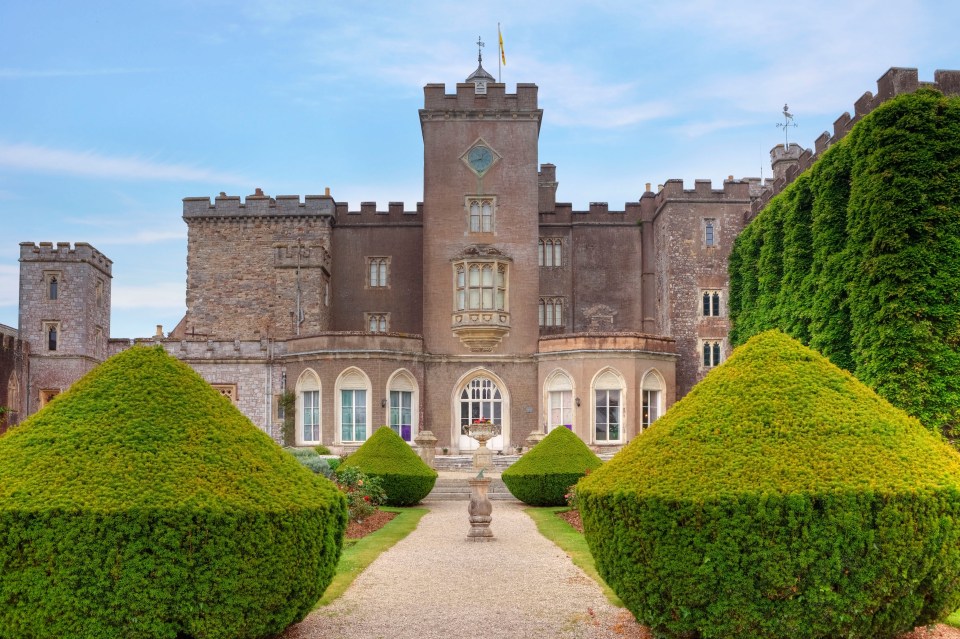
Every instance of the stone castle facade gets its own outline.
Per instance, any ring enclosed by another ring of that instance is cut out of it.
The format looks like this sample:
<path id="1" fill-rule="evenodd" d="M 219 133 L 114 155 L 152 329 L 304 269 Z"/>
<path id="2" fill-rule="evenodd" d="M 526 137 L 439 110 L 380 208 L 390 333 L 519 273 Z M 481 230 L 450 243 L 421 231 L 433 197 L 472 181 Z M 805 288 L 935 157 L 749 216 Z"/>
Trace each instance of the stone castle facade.
<path id="1" fill-rule="evenodd" d="M 490 420 L 501 428 L 491 447 L 509 453 L 555 427 L 568 427 L 597 450 L 616 449 L 640 433 L 728 354 L 727 259 L 735 237 L 760 208 L 871 108 L 897 94 L 931 84 L 948 93 L 960 93 L 960 72 L 937 72 L 936 83 L 919 83 L 914 69 L 891 69 L 857 104 L 856 116 L 844 115 L 813 151 L 779 145 L 771 152 L 774 180 L 728 178 L 719 188 L 699 179 L 690 191 L 674 179 L 614 211 L 601 201 L 580 212 L 557 200 L 557 167 L 539 163 L 538 146 L 542 116 L 535 84 L 519 84 L 512 95 L 480 67 L 450 94 L 442 84 L 427 84 L 420 116 L 424 145 L 424 196 L 413 210 L 394 202 L 380 212 L 369 202 L 353 210 L 330 195 L 269 197 L 258 190 L 248 197 L 185 198 L 182 216 L 188 227 L 186 315 L 173 332 L 150 339 L 193 367 L 267 433 L 288 444 L 354 449 L 380 425 L 389 425 L 411 444 L 426 429 L 437 438 L 437 451 L 461 452 L 476 447 L 463 428 L 475 420 Z M 88 244 L 22 244 L 19 334 L 20 364 L 9 364 L 7 402 L 17 419 L 31 413 L 104 358 L 130 345 L 130 340 L 109 339 L 111 262 Z M 295 399 L 294 426 L 285 432 L 284 393 Z"/>

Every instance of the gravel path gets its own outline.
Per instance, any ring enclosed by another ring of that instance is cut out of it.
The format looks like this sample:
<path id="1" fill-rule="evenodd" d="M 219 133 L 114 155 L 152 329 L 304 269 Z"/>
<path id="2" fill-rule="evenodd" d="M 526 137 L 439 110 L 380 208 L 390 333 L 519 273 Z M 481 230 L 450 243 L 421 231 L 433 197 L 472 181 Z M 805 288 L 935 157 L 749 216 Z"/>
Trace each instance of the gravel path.
<path id="1" fill-rule="evenodd" d="M 639 637 L 644 635 L 628 613 L 609 604 L 597 584 L 571 563 L 570 559 L 551 542 L 541 536 L 519 502 L 494 502 L 492 529 L 497 540 L 486 543 L 467 542 L 466 533 L 470 529 L 465 501 L 427 503 L 431 511 L 421 519 L 417 529 L 372 563 L 337 601 L 315 612 L 283 634 L 284 639 L 376 639 L 424 639 L 462 637 L 489 639 L 552 637 L 562 638 Z"/>

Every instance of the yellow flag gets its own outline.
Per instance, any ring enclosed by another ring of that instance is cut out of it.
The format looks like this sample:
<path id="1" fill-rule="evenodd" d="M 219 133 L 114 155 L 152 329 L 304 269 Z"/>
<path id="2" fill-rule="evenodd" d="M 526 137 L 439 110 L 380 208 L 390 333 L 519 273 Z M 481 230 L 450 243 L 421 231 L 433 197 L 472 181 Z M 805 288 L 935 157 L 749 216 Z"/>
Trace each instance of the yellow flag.
<path id="1" fill-rule="evenodd" d="M 505 67 L 506 64 L 504 46 L 503 42 L 502 33 L 498 22 L 498 33 L 500 53 L 502 63 Z"/>

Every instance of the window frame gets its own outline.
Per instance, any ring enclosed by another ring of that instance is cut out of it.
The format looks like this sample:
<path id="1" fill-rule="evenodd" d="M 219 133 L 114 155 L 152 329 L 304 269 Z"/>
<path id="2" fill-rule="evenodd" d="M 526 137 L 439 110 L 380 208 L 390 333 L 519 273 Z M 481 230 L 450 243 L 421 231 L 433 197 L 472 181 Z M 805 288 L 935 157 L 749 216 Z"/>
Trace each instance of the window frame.
<path id="1" fill-rule="evenodd" d="M 701 317 L 723 317 L 723 297 L 721 289 L 701 289 L 701 300 L 700 309 Z"/>
<path id="2" fill-rule="evenodd" d="M 312 369 L 308 368 L 301 373 L 297 381 L 295 389 L 296 400 L 295 417 L 295 440 L 298 445 L 313 445 L 320 444 L 323 436 L 322 423 L 322 384 L 318 374 Z M 311 401 L 309 407 L 311 411 L 310 416 L 316 419 L 307 420 L 308 412 L 307 393 L 310 394 Z M 316 435 L 316 440 L 306 437 L 308 426 L 311 430 L 310 435 Z"/>
<path id="3" fill-rule="evenodd" d="M 470 195 L 465 198 L 466 223 L 467 233 L 472 235 L 479 234 L 492 234 L 496 232 L 496 221 L 497 199 L 495 196 L 483 195 Z M 477 214 L 474 216 L 474 204 L 477 204 Z"/>
<path id="4" fill-rule="evenodd" d="M 382 312 L 368 312 L 364 314 L 364 322 L 367 332 L 377 334 L 388 333 L 390 330 L 390 313 Z M 376 322 L 376 328 L 374 328 L 374 322 Z"/>
<path id="5" fill-rule="evenodd" d="M 554 237 L 548 238 L 538 238 L 538 266 L 545 268 L 557 268 L 562 267 L 563 238 Z"/>
<path id="6" fill-rule="evenodd" d="M 624 430 L 626 423 L 626 386 L 622 375 L 613 369 L 608 368 L 601 371 L 595 376 L 591 385 L 591 400 L 592 404 L 591 427 L 591 438 L 595 444 L 604 445 L 611 445 L 622 444 L 625 440 Z M 605 437 L 601 438 L 598 417 L 602 407 L 605 412 Z M 617 428 L 616 437 L 611 437 L 611 426 L 614 422 Z M 616 404 L 611 403 L 611 393 L 616 393 Z M 616 420 L 611 420 L 611 415 L 615 416 Z M 604 396 L 601 404 L 601 392 Z"/>
<path id="7" fill-rule="evenodd" d="M 369 378 L 360 368 L 352 367 L 345 370 L 339 375 L 335 386 L 336 436 L 336 442 L 345 444 L 362 443 L 371 436 L 372 404 L 372 389 Z M 349 437 L 345 437 L 345 409 L 344 402 L 348 392 L 351 398 L 350 408 Z M 358 403 L 358 396 L 362 401 Z M 358 415 L 362 416 L 362 423 Z"/>
<path id="8" fill-rule="evenodd" d="M 719 227 L 716 218 L 703 218 L 703 245 L 707 248 L 715 248 L 719 245 L 717 234 L 718 236 Z"/>
<path id="9" fill-rule="evenodd" d="M 378 290 L 390 288 L 391 260 L 390 256 L 366 256 L 365 289 Z"/>
<path id="10" fill-rule="evenodd" d="M 419 433 L 418 423 L 419 413 L 419 391 L 417 382 L 412 373 L 405 369 L 399 369 L 390 376 L 386 386 L 386 413 L 385 420 L 392 430 L 411 445 L 415 445 L 415 439 Z M 394 393 L 410 393 L 410 407 L 409 424 L 404 424 L 402 417 L 403 406 L 399 407 L 398 420 L 394 420 Z M 410 436 L 409 440 L 403 437 L 403 425 L 410 425 Z M 393 429 L 396 424 L 397 428 Z"/>
<path id="11" fill-rule="evenodd" d="M 698 356 L 701 370 L 709 370 L 715 368 L 724 362 L 723 353 L 724 350 L 723 345 L 724 340 L 719 338 L 705 338 L 700 340 Z"/>
<path id="12" fill-rule="evenodd" d="M 453 276 L 454 293 L 453 300 L 455 312 L 483 311 L 496 312 L 508 312 L 509 269 L 507 261 L 494 259 L 467 259 L 453 262 Z M 485 273 L 489 268 L 490 280 L 485 283 Z M 477 273 L 476 284 L 473 277 L 473 272 Z"/>
<path id="13" fill-rule="evenodd" d="M 563 310 L 564 312 L 565 301 L 563 297 L 540 297 L 538 304 L 538 320 L 540 328 L 556 328 L 565 326 Z"/>

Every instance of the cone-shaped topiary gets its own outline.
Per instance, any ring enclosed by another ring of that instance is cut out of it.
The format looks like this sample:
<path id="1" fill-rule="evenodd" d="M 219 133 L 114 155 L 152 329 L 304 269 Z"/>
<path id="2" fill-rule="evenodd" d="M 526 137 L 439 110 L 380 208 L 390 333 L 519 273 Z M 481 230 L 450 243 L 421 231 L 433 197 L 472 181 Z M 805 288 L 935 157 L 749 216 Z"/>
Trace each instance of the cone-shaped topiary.
<path id="1" fill-rule="evenodd" d="M 960 605 L 960 455 L 945 442 L 820 355 L 773 330 L 753 337 L 616 457 L 578 485 L 578 495 L 588 543 L 602 575 L 638 619 L 662 637 L 786 638 L 797 639 L 837 637 L 883 639 L 942 618 Z"/>
<path id="2" fill-rule="evenodd" d="M 503 472 L 501 478 L 514 497 L 532 506 L 560 506 L 566 504 L 566 494 L 569 488 L 588 472 L 600 467 L 602 461 L 570 429 L 559 427 L 553 430 L 528 452 Z"/>
<path id="3" fill-rule="evenodd" d="M 32 417 L 0 439 L 0 636 L 46 638 L 79 637 L 138 639 L 185 636 L 197 639 L 271 636 L 305 616 L 315 604 L 334 575 L 346 525 L 345 498 L 332 483 L 303 468 L 186 365 L 157 348 L 136 347 L 110 358 Z"/>
<path id="4" fill-rule="evenodd" d="M 434 487 L 438 473 L 427 465 L 400 436 L 387 426 L 382 426 L 358 449 L 346 458 L 340 468 L 356 467 L 366 474 L 381 478 L 383 487 L 387 495 L 386 504 L 392 506 L 409 506 L 419 503 Z"/>

